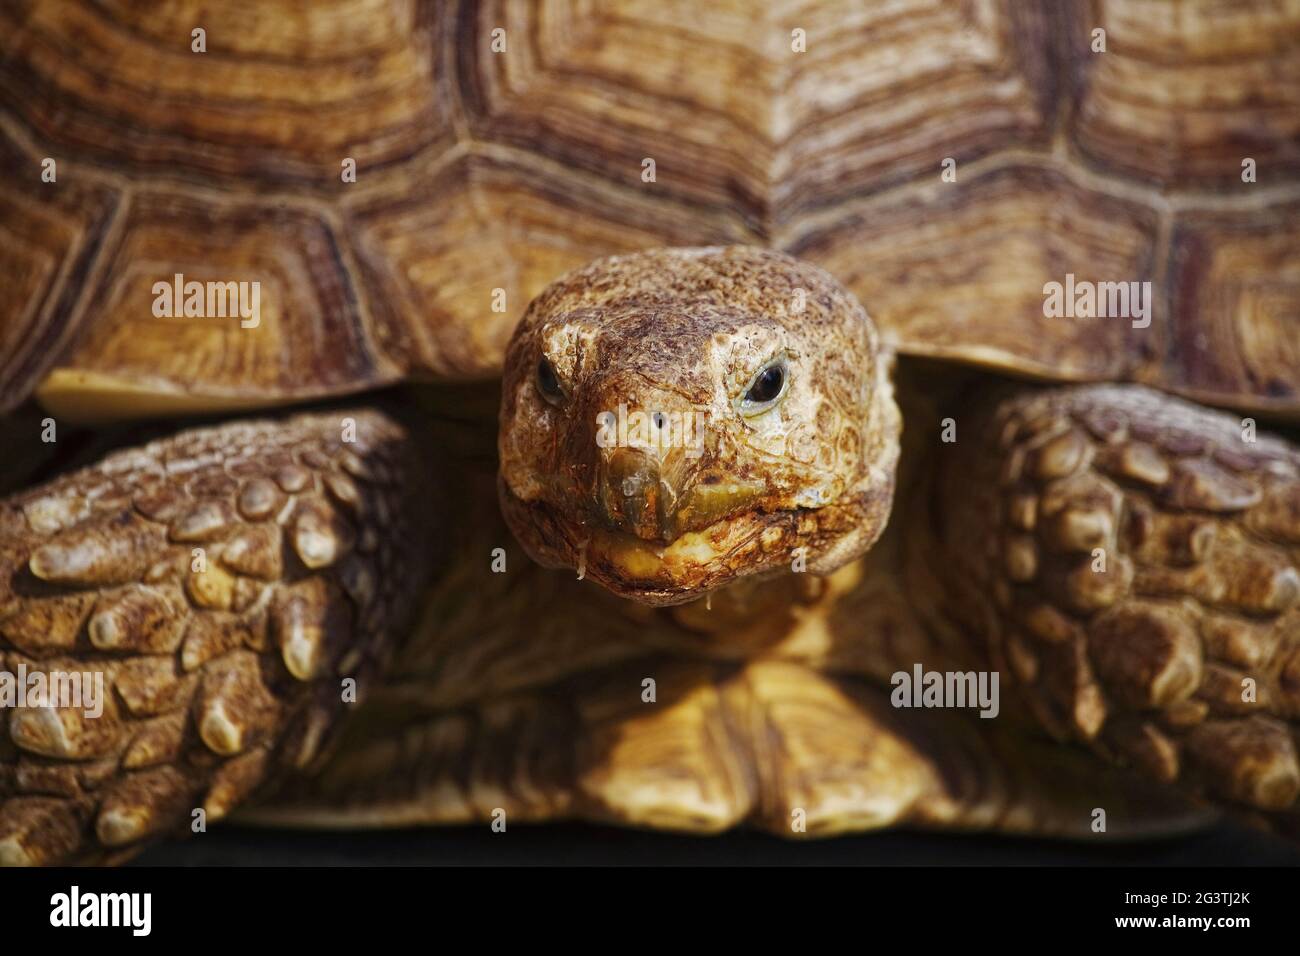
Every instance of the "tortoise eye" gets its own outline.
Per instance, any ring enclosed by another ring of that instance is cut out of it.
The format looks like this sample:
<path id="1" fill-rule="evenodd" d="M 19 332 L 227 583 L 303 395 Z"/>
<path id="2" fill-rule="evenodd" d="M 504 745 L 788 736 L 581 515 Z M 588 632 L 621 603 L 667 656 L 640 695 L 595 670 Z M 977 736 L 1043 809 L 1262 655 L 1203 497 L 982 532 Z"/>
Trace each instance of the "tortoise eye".
<path id="1" fill-rule="evenodd" d="M 549 359 L 542 357 L 537 366 L 536 382 L 539 391 L 544 398 L 553 404 L 558 404 L 564 400 L 565 396 L 555 369 Z"/>
<path id="2" fill-rule="evenodd" d="M 788 379 L 788 370 L 785 358 L 783 357 L 770 363 L 759 371 L 743 397 L 741 404 L 741 412 L 748 416 L 757 415 L 773 406 L 784 393 Z"/>

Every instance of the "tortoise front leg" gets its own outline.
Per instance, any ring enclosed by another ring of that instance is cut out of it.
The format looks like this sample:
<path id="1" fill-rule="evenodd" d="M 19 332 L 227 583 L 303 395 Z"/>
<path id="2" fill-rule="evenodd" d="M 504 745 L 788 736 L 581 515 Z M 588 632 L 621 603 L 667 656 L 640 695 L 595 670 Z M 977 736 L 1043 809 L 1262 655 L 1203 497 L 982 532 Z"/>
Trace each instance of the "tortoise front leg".
<path id="1" fill-rule="evenodd" d="M 0 676 L 19 697 L 0 712 L 0 865 L 121 859 L 154 835 L 219 819 L 281 768 L 310 763 L 344 706 L 386 657 L 394 634 L 427 574 L 428 538 L 421 531 L 429 503 L 415 500 L 422 472 L 406 428 L 379 412 L 362 408 L 198 429 L 108 456 L 97 464 L 0 502 Z M 30 692 L 42 678 L 67 675 L 61 696 L 43 701 Z"/>
<path id="2" fill-rule="evenodd" d="M 986 403 L 982 413 L 958 420 L 958 440 L 941 459 L 937 483 L 953 602 L 987 642 L 996 667 L 1019 682 L 1041 722 L 1057 736 L 1087 743 L 1110 758 L 1223 805 L 1257 812 L 1283 828 L 1294 829 L 1300 792 L 1300 573 L 1300 452 L 1289 442 L 1255 433 L 1253 420 L 1213 411 L 1137 386 L 1094 386 L 1037 391 Z"/>

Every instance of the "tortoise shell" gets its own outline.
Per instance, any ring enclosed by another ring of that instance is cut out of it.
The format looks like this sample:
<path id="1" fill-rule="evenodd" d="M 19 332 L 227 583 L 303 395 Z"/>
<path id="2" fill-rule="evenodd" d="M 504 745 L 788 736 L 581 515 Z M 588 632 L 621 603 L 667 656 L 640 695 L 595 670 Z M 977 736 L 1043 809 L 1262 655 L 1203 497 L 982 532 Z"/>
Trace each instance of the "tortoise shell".
<path id="1" fill-rule="evenodd" d="M 872 9 L 848 0 L 756 10 L 745 2 L 393 2 L 389 0 L 43 3 L 21 0 L 0 7 L 0 156 L 9 179 L 0 193 L 0 409 L 36 391 L 49 408 L 89 416 L 261 405 L 359 391 L 408 379 L 476 379 L 497 375 L 508 335 L 531 298 L 558 275 L 597 256 L 654 246 L 744 243 L 778 248 L 824 266 L 854 291 L 898 350 L 1058 380 L 1136 380 L 1215 402 L 1293 413 L 1300 398 L 1300 2 L 1241 7 L 1208 0 L 1067 5 L 913 0 Z M 156 313 L 156 289 L 181 275 L 185 282 L 258 282 L 259 322 Z M 1148 320 L 1047 314 L 1050 283 L 1147 282 Z"/>

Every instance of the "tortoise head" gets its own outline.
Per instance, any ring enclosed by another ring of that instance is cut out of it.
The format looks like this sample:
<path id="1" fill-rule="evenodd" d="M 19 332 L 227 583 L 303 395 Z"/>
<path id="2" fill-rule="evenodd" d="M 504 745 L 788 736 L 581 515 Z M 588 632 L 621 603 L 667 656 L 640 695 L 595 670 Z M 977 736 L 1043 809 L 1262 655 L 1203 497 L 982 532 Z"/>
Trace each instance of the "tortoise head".
<path id="1" fill-rule="evenodd" d="M 826 272 L 778 253 L 744 247 L 660 250 L 599 260 L 553 283 L 530 305 L 507 349 L 499 436 L 501 501 L 509 526 L 529 554 L 543 565 L 572 567 L 618 594 L 656 605 L 685 602 L 744 576 L 797 571 L 828 572 L 867 550 L 884 528 L 892 498 L 901 424 L 889 377 L 889 356 L 861 305 Z"/>

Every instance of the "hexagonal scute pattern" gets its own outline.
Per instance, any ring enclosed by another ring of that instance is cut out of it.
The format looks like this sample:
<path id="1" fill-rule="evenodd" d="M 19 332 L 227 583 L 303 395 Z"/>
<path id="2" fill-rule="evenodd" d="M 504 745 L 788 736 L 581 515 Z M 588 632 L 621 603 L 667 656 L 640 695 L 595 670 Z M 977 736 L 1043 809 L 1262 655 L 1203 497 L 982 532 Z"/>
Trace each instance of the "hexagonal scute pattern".
<path id="1" fill-rule="evenodd" d="M 1041 0 L 744 3 L 421 0 L 138 5 L 21 2 L 0 10 L 0 140 L 9 163 L 33 178 L 45 157 L 61 164 L 50 204 L 84 195 L 81 213 L 52 226 L 31 210 L 40 192 L 14 187 L 0 201 L 28 211 L 0 221 L 0 253 L 18 282 L 2 332 L 0 406 L 12 406 L 42 380 L 51 399 L 124 386 L 147 364 L 151 378 L 136 406 L 285 401 L 416 378 L 484 378 L 497 374 L 506 337 L 530 299 L 561 272 L 598 256 L 659 245 L 752 243 L 790 250 L 825 265 L 850 286 L 901 350 L 1071 380 L 1140 380 L 1212 401 L 1288 412 L 1300 398 L 1294 263 L 1300 243 L 1291 211 L 1300 199 L 1300 1 L 1225 6 L 1215 0 L 1052 3 Z M 186 349 L 156 350 L 176 329 L 149 315 L 145 277 L 165 278 L 183 267 L 263 283 L 275 321 L 238 338 L 213 322 L 186 335 Z M 1134 330 L 1121 318 L 1063 320 L 1043 314 L 1044 285 L 1072 275 L 1089 282 L 1151 282 L 1153 323 Z M 190 210 L 145 241 L 137 208 Z M 291 337 L 308 344 L 309 367 L 287 373 L 283 350 Z M 187 235 L 214 226 L 208 242 Z"/>

